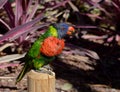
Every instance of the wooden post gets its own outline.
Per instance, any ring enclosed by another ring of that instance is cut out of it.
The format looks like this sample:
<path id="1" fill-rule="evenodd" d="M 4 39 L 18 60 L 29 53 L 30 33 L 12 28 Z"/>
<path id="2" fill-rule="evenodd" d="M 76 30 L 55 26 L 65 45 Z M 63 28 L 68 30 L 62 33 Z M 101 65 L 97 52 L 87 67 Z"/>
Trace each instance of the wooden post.
<path id="1" fill-rule="evenodd" d="M 52 75 L 45 73 L 36 72 L 33 70 L 31 70 L 28 74 L 28 92 L 55 92 L 55 74 L 56 73 L 52 72 L 51 71 Z"/>

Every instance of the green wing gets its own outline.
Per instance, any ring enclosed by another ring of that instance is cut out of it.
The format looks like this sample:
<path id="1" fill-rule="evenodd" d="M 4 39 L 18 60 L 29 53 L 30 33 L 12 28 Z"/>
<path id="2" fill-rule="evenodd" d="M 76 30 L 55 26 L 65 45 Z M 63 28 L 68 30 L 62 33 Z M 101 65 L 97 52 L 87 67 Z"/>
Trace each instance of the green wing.
<path id="1" fill-rule="evenodd" d="M 45 39 L 50 36 L 58 37 L 58 34 L 56 29 L 52 26 L 50 26 L 47 31 L 36 40 L 27 54 L 28 58 L 29 57 L 35 58 L 36 57 L 40 54 L 40 50 L 42 43 L 44 40 Z"/>

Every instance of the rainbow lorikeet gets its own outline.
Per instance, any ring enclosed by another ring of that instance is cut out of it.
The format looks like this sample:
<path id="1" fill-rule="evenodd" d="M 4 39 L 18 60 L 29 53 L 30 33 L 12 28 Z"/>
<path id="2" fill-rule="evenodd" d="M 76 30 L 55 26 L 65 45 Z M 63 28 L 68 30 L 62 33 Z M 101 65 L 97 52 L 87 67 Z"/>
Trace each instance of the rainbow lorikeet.
<path id="1" fill-rule="evenodd" d="M 32 69 L 38 70 L 45 65 L 49 64 L 50 62 L 54 60 L 55 56 L 56 56 L 61 53 L 61 52 L 64 47 L 64 41 L 63 39 L 67 34 L 70 35 L 74 32 L 74 28 L 65 23 L 60 23 L 53 25 L 49 26 L 48 30 L 35 41 L 30 49 L 26 55 L 24 59 L 25 59 L 25 64 L 22 70 L 18 76 L 16 80 L 16 83 L 20 81 L 24 76 L 24 75 Z"/>

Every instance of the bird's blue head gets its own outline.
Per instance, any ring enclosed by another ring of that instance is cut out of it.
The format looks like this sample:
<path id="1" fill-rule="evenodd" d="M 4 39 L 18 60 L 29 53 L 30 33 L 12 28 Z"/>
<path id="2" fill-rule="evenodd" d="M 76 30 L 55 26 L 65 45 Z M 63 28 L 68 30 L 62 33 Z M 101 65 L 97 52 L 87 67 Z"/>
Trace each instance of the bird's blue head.
<path id="1" fill-rule="evenodd" d="M 58 32 L 58 36 L 59 38 L 63 38 L 67 35 L 73 35 L 71 34 L 75 32 L 75 29 L 71 26 L 65 23 L 57 23 L 59 24 L 55 24 L 55 26 Z"/>

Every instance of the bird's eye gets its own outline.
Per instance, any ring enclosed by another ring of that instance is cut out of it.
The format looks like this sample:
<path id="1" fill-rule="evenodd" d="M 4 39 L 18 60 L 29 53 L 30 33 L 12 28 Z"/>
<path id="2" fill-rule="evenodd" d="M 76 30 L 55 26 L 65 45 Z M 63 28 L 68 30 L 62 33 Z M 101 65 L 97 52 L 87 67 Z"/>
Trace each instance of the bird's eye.
<path id="1" fill-rule="evenodd" d="M 63 31 L 66 29 L 63 27 L 60 29 Z"/>

